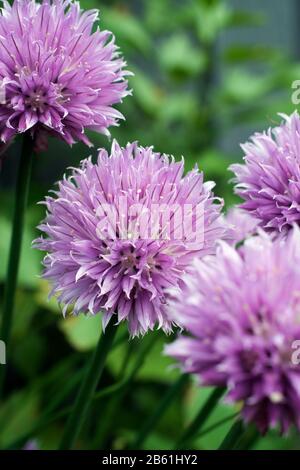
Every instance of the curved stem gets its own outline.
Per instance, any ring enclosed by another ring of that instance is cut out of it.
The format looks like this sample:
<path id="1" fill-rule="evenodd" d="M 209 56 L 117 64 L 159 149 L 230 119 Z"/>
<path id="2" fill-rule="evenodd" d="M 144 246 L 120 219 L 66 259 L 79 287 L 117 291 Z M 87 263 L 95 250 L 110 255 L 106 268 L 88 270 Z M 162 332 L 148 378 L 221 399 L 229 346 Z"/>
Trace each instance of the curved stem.
<path id="1" fill-rule="evenodd" d="M 238 442 L 242 437 L 245 431 L 244 430 L 244 425 L 242 420 L 237 420 L 232 426 L 227 434 L 219 447 L 219 450 L 233 450 Z"/>
<path id="2" fill-rule="evenodd" d="M 12 233 L 10 248 L 6 282 L 4 296 L 3 311 L 1 321 L 0 338 L 6 345 L 7 351 L 8 349 L 12 324 L 14 306 L 20 258 L 25 215 L 25 210 L 27 205 L 33 156 L 33 141 L 29 134 L 25 133 L 23 137 L 23 142 L 19 165 L 16 187 L 16 194 L 13 218 Z M 0 367 L 0 399 L 2 396 L 5 374 L 5 367 Z"/>
<path id="3" fill-rule="evenodd" d="M 97 346 L 90 363 L 87 368 L 85 377 L 80 388 L 72 411 L 63 434 L 62 440 L 60 445 L 60 449 L 71 449 L 78 435 L 83 424 L 88 410 L 98 383 L 104 369 L 106 358 L 114 339 L 117 329 L 117 327 L 110 321 L 104 334 L 101 335 Z"/>
<path id="4" fill-rule="evenodd" d="M 177 442 L 175 449 L 180 450 L 187 447 L 189 443 L 199 432 L 206 421 L 209 417 L 222 396 L 226 390 L 223 388 L 216 388 L 210 395 L 204 405 L 199 411 L 195 418 L 184 432 Z"/>

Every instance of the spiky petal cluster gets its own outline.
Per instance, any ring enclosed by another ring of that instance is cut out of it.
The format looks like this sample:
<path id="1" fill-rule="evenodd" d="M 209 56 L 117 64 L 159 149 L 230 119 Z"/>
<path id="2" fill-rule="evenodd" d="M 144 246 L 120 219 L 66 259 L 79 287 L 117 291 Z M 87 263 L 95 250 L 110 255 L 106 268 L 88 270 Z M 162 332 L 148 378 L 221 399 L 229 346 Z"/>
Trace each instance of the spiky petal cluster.
<path id="1" fill-rule="evenodd" d="M 182 363 L 184 370 L 197 375 L 203 384 L 228 387 L 228 401 L 243 403 L 242 413 L 245 420 L 255 422 L 263 433 L 279 423 L 284 432 L 293 423 L 300 429 L 300 285 L 300 230 L 296 228 L 290 232 L 286 245 L 279 237 L 274 241 L 264 232 L 258 236 L 248 239 L 238 251 L 223 242 L 219 245 L 216 257 L 208 257 L 197 262 L 192 273 L 187 276 L 185 290 L 176 296 L 172 306 L 173 316 L 192 336 L 181 336 L 166 348 L 167 353 Z"/>
<path id="2" fill-rule="evenodd" d="M 42 0 L 41 4 L 34 0 L 15 0 L 12 6 L 6 1 L 2 1 L 3 7 L 0 13 L 0 82 L 1 86 L 0 123 L 0 140 L 7 143 L 15 134 L 30 130 L 37 138 L 37 146 L 44 147 L 45 138 L 41 128 L 46 130 L 71 144 L 79 140 L 91 145 L 85 134 L 85 129 L 92 129 L 102 133 L 108 133 L 108 127 L 115 124 L 122 115 L 111 106 L 118 103 L 128 94 L 123 61 L 118 55 L 112 34 L 107 31 L 91 31 L 98 18 L 98 10 L 82 11 L 78 3 L 71 0 Z"/>
<path id="3" fill-rule="evenodd" d="M 235 173 L 236 193 L 245 201 L 241 206 L 260 220 L 261 227 L 268 231 L 285 232 L 289 230 L 294 222 L 300 224 L 300 119 L 298 113 L 294 112 L 291 116 L 283 116 L 285 121 L 279 126 L 262 133 L 256 133 L 252 138 L 252 142 L 247 143 L 242 146 L 245 156 L 245 164 L 237 164 L 231 165 L 231 170 Z"/>
<path id="4" fill-rule="evenodd" d="M 180 285 L 181 278 L 193 257 L 214 252 L 216 239 L 222 236 L 224 229 L 220 216 L 221 203 L 212 196 L 212 182 L 203 183 L 203 174 L 196 169 L 183 176 L 184 162 L 175 162 L 173 158 L 154 152 L 152 148 L 143 148 L 134 143 L 122 148 L 114 141 L 110 155 L 104 150 L 100 151 L 97 164 L 93 164 L 90 160 L 83 161 L 81 169 L 73 170 L 72 176 L 60 182 L 56 198 L 46 197 L 48 216 L 40 228 L 47 236 L 36 241 L 37 248 L 49 252 L 44 260 L 45 271 L 43 276 L 53 283 L 53 294 L 58 294 L 59 301 L 67 307 L 72 304 L 75 315 L 81 312 L 94 314 L 102 310 L 104 327 L 115 313 L 117 321 L 128 320 L 131 335 L 143 334 L 157 324 L 166 332 L 170 331 L 172 322 L 167 318 L 166 307 L 167 300 L 166 289 Z M 170 219 L 166 217 L 169 207 L 177 207 L 177 215 L 185 205 L 201 207 L 201 212 L 192 214 L 193 225 L 187 224 L 188 233 L 183 232 L 184 237 L 178 238 L 176 231 L 178 224 L 170 211 Z M 193 230 L 197 216 L 202 220 L 201 228 L 204 232 L 199 244 Z M 162 213 L 157 219 L 157 206 Z M 137 212 L 130 210 L 136 206 L 140 207 Z M 128 229 L 125 234 L 124 225 Z"/>

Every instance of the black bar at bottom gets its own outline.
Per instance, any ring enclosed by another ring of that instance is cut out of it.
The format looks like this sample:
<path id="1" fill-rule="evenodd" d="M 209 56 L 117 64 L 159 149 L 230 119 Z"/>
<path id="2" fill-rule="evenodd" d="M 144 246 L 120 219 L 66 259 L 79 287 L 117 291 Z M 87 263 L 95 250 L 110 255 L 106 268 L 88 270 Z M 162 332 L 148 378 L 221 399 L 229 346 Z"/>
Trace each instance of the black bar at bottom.
<path id="1" fill-rule="evenodd" d="M 102 466 L 106 467 L 114 465 L 129 468 L 135 468 L 147 465 L 167 465 L 172 465 L 205 466 L 214 463 L 223 465 L 235 463 L 244 465 L 246 461 L 247 464 L 267 463 L 286 466 L 290 458 L 292 463 L 295 456 L 292 452 L 286 451 L 179 451 L 105 451 L 101 450 L 97 451 L 32 451 L 23 450 L 19 451 L 0 451 L 0 464 L 1 468 L 5 469 L 4 465 L 24 464 L 32 465 L 37 464 L 53 470 L 53 465 L 66 463 L 70 465 L 81 466 L 85 468 L 89 465 L 93 467 Z"/>

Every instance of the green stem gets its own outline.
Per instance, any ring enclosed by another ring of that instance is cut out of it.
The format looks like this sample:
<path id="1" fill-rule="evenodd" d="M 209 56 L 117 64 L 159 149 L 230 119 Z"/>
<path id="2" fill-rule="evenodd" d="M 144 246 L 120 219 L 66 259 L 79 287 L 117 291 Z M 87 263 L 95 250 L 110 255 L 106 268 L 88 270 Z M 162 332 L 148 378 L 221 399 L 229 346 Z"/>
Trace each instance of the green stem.
<path id="1" fill-rule="evenodd" d="M 88 366 L 85 377 L 83 381 L 78 394 L 72 411 L 67 423 L 60 446 L 60 449 L 71 449 L 77 437 L 84 422 L 87 412 L 105 365 L 106 358 L 112 344 L 117 328 L 111 320 L 104 334 L 101 335 L 97 346 L 90 363 Z"/>
<path id="2" fill-rule="evenodd" d="M 244 426 L 242 420 L 237 420 L 232 426 L 227 434 L 219 447 L 219 450 L 233 450 L 238 442 L 242 437 L 244 433 Z"/>
<path id="3" fill-rule="evenodd" d="M 90 446 L 91 449 L 99 449 L 104 441 L 107 437 L 110 429 L 114 422 L 115 415 L 118 413 L 118 409 L 123 397 L 124 391 L 126 387 L 125 385 L 118 391 L 120 392 L 109 398 L 107 404 L 104 409 L 103 407 L 98 407 L 98 413 L 100 414 L 99 421 L 102 426 L 98 426 L 94 433 L 93 439 Z M 120 369 L 117 375 L 117 383 L 127 382 L 123 379 L 126 377 L 126 373 L 130 360 L 130 356 L 132 352 L 136 347 L 135 341 L 133 340 L 127 344 L 127 349 L 125 354 L 124 354 Z"/>
<path id="4" fill-rule="evenodd" d="M 24 133 L 16 185 L 16 194 L 13 218 L 12 234 L 10 248 L 6 282 L 4 294 L 3 312 L 1 321 L 0 338 L 6 345 L 6 350 L 8 350 L 13 316 L 13 312 L 14 308 L 20 258 L 25 215 L 28 198 L 29 189 L 33 156 L 33 141 L 28 133 Z M 6 367 L 0 367 L 0 400 L 2 398 Z"/>
<path id="5" fill-rule="evenodd" d="M 39 430 L 42 430 L 51 423 L 67 415 L 72 411 L 72 407 L 68 406 L 58 411 L 57 410 L 68 395 L 78 383 L 84 374 L 84 368 L 81 368 L 72 378 L 64 389 L 58 394 L 56 398 L 46 409 L 43 415 L 31 429 L 19 437 L 9 445 L 9 448 L 18 448 L 25 444 L 30 438 L 36 435 Z M 93 396 L 93 403 L 103 398 L 114 394 L 125 387 L 126 387 L 127 381 L 123 380 L 102 389 Z M 52 370 L 48 373 L 36 384 L 36 390 L 44 386 L 56 377 L 55 372 Z M 111 351 L 122 343 L 125 338 L 124 334 L 114 341 Z M 70 363 L 70 357 L 67 361 L 63 361 L 60 367 L 61 371 L 66 369 L 65 365 Z M 126 338 L 128 338 L 128 332 L 126 332 Z"/>
<path id="6" fill-rule="evenodd" d="M 173 384 L 169 387 L 167 391 L 163 396 L 157 407 L 154 411 L 149 417 L 144 424 L 138 434 L 137 438 L 130 447 L 133 449 L 140 449 L 147 437 L 151 433 L 171 404 L 173 400 L 177 397 L 179 392 L 188 381 L 188 375 L 180 375 L 179 379 Z"/>
<path id="7" fill-rule="evenodd" d="M 50 412 L 50 406 L 47 411 L 38 422 L 28 431 L 8 445 L 7 449 L 15 449 L 20 447 L 26 443 L 29 439 L 37 435 L 37 433 L 43 430 L 47 427 L 52 423 L 68 415 L 72 411 L 72 407 L 68 406 L 60 410 L 56 411 L 52 415 Z M 123 381 L 107 387 L 98 392 L 93 398 L 93 402 L 114 394 L 116 393 L 125 386 Z"/>
<path id="8" fill-rule="evenodd" d="M 114 426 L 116 416 L 124 398 L 141 367 L 142 367 L 150 351 L 160 337 L 159 335 L 152 333 L 149 338 L 142 340 L 140 347 L 136 355 L 136 359 L 131 371 L 128 374 L 120 383 L 125 383 L 119 390 L 118 393 L 111 397 L 106 407 L 97 433 L 92 446 L 99 449 L 104 448 L 105 440 L 110 433 L 111 428 Z"/>
<path id="9" fill-rule="evenodd" d="M 178 440 L 175 449 L 180 450 L 186 448 L 189 444 L 192 439 L 197 435 L 211 414 L 217 404 L 224 393 L 224 388 L 215 388 L 207 400 L 194 419 Z"/>
<path id="10" fill-rule="evenodd" d="M 235 447 L 236 450 L 245 450 L 250 449 L 255 445 L 257 441 L 260 437 L 260 432 L 259 434 L 258 430 L 255 425 L 249 425 L 244 433 L 238 441 L 236 446 Z"/>
<path id="11" fill-rule="evenodd" d="M 239 412 L 237 412 L 235 413 L 220 420 L 219 420 L 210 426 L 207 427 L 196 436 L 197 439 L 201 438 L 206 435 L 230 421 L 231 421 L 239 415 Z"/>

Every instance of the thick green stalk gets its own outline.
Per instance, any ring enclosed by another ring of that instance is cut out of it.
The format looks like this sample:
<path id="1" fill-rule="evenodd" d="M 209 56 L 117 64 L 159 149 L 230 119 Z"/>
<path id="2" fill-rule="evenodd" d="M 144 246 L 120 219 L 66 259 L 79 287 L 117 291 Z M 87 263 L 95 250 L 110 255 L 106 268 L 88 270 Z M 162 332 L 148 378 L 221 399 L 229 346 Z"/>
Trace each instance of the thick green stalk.
<path id="1" fill-rule="evenodd" d="M 202 427 L 205 423 L 213 411 L 215 407 L 224 393 L 225 389 L 223 388 L 215 388 L 211 394 L 208 398 L 204 405 L 199 411 L 195 418 L 184 432 L 177 442 L 175 448 L 178 450 L 186 448 L 193 439 L 200 432 Z"/>
<path id="2" fill-rule="evenodd" d="M 175 383 L 171 385 L 163 396 L 154 412 L 150 414 L 149 418 L 146 421 L 137 435 L 136 439 L 130 447 L 133 449 L 140 449 L 147 437 L 151 433 L 171 404 L 173 400 L 177 397 L 179 392 L 188 381 L 188 375 L 181 375 Z"/>
<path id="3" fill-rule="evenodd" d="M 244 430 L 244 426 L 242 420 L 238 420 L 234 422 L 234 423 L 219 447 L 219 450 L 233 450 L 242 437 L 245 431 Z"/>
<path id="4" fill-rule="evenodd" d="M 117 328 L 111 320 L 106 329 L 105 334 L 102 334 L 100 338 L 97 346 L 90 363 L 87 367 L 86 374 L 78 393 L 74 406 L 69 418 L 63 434 L 62 440 L 60 445 L 60 449 L 71 449 L 78 435 L 83 424 L 88 410 L 98 383 L 104 369 L 106 358 L 111 347 L 117 330 Z"/>
<path id="5" fill-rule="evenodd" d="M 0 339 L 5 342 L 7 351 L 9 351 L 9 344 L 14 308 L 21 251 L 22 239 L 24 228 L 25 211 L 27 205 L 30 182 L 33 154 L 33 141 L 29 134 L 25 133 L 23 137 L 23 141 L 19 164 L 16 187 L 16 191 L 11 240 L 4 297 L 2 317 L 1 320 Z M 6 367 L 1 366 L 0 369 L 0 400 L 2 397 Z"/>

